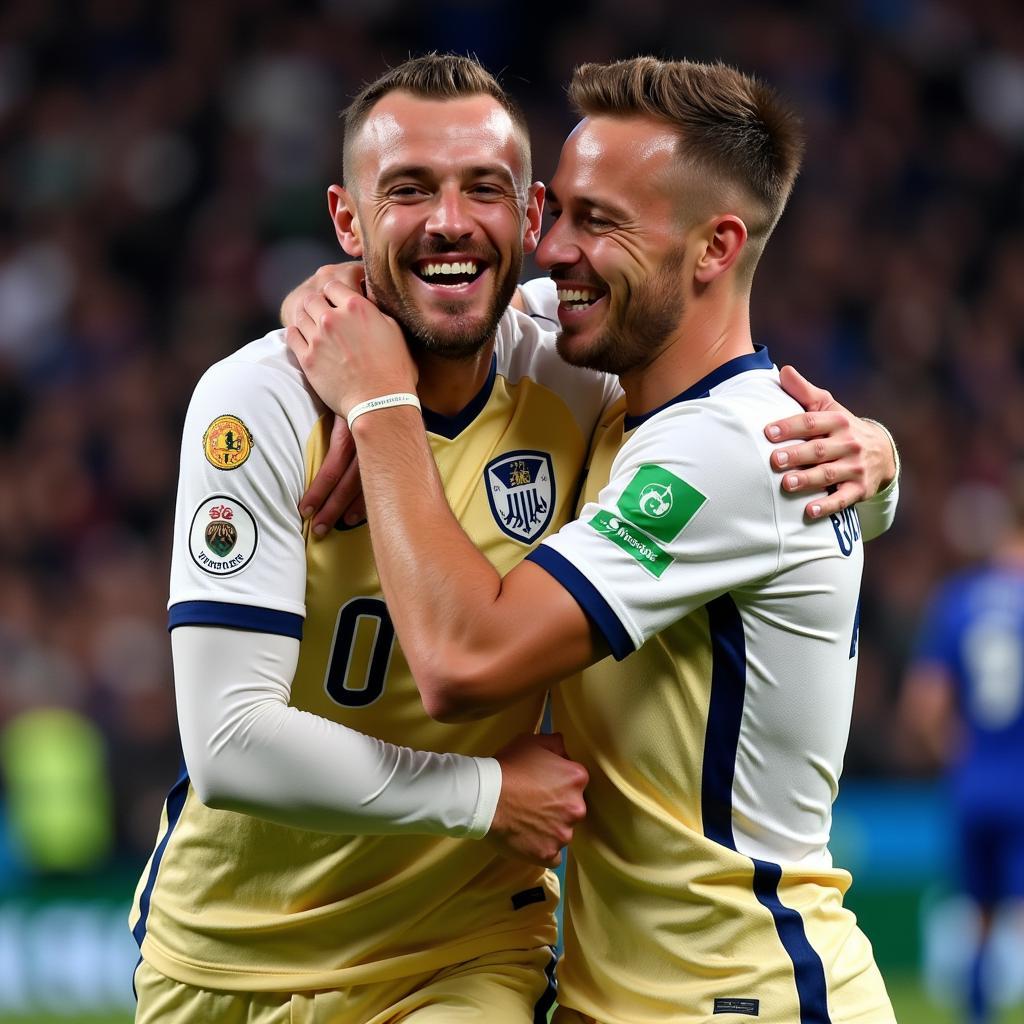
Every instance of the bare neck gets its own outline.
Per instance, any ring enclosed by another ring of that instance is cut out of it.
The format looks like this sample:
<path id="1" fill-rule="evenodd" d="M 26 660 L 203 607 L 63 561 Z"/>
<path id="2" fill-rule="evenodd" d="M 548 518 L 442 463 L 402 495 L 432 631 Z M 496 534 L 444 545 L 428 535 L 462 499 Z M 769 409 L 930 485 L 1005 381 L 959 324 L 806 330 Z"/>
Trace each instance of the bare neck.
<path id="1" fill-rule="evenodd" d="M 454 416 L 463 410 L 481 390 L 488 377 L 494 349 L 493 339 L 473 355 L 467 358 L 458 360 L 446 359 L 430 353 L 419 353 L 416 358 L 419 374 L 417 391 L 423 405 L 432 411 L 447 416 Z"/>
<path id="2" fill-rule="evenodd" d="M 686 311 L 674 335 L 656 354 L 650 362 L 624 374 L 620 378 L 626 397 L 627 413 L 632 416 L 644 415 L 666 403 L 731 359 L 754 352 L 749 321 L 749 306 L 744 302 L 735 305 L 725 316 L 709 314 L 700 310 Z"/>

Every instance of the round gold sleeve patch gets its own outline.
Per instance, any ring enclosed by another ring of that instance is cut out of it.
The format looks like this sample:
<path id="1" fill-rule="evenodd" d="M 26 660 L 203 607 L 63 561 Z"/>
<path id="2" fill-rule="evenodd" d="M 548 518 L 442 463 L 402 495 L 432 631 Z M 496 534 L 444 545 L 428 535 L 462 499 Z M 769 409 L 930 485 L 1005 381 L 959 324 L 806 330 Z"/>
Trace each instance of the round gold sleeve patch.
<path id="1" fill-rule="evenodd" d="M 249 458 L 253 445 L 253 437 L 249 430 L 238 417 L 231 415 L 221 415 L 212 422 L 203 435 L 204 454 L 211 464 L 221 470 L 231 470 L 239 467 Z"/>

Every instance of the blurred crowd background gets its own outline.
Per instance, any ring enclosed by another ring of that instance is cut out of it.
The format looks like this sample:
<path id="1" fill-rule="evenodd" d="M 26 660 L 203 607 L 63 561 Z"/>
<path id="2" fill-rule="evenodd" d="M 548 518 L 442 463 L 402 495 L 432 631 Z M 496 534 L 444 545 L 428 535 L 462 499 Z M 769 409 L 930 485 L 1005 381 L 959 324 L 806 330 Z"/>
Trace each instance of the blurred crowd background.
<path id="1" fill-rule="evenodd" d="M 885 421 L 901 444 L 902 504 L 896 528 L 869 548 L 864 586 L 859 685 L 845 778 L 909 779 L 929 769 L 902 740 L 897 708 L 901 680 L 927 596 L 947 573 L 983 556 L 1007 513 L 1001 488 L 1024 443 L 1024 15 L 1013 0 L 845 0 L 827 5 L 586 0 L 560 6 L 534 0 L 325 0 L 313 4 L 270 0 L 81 0 L 7 0 L 0 12 L 0 770 L 0 891 L 16 891 L 25 878 L 120 864 L 129 874 L 148 856 L 178 757 L 165 605 L 180 426 L 192 387 L 206 366 L 274 326 L 282 294 L 318 265 L 340 256 L 326 213 L 325 188 L 340 178 L 340 111 L 361 84 L 410 54 L 435 49 L 476 52 L 525 106 L 534 133 L 535 177 L 548 178 L 571 120 L 562 92 L 575 63 L 644 53 L 731 62 L 770 81 L 791 98 L 806 120 L 809 153 L 796 193 L 759 270 L 753 308 L 755 337 L 857 412 Z"/>

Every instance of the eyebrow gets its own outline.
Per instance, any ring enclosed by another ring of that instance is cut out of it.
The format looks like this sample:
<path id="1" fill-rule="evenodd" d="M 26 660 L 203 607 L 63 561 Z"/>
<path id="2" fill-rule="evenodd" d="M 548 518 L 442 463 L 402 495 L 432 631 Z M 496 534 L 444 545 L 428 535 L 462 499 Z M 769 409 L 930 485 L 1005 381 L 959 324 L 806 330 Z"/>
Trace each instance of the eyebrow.
<path id="1" fill-rule="evenodd" d="M 383 186 L 402 178 L 410 178 L 418 180 L 422 180 L 433 176 L 431 169 L 425 165 L 403 164 L 388 169 L 378 177 L 377 186 Z"/>
<path id="2" fill-rule="evenodd" d="M 380 176 L 377 183 L 378 187 L 382 187 L 402 178 L 408 178 L 421 181 L 436 178 L 438 174 L 436 169 L 425 165 L 409 164 L 400 164 L 386 170 Z M 463 169 L 460 173 L 460 177 L 471 179 L 485 177 L 497 177 L 514 186 L 516 181 L 511 169 L 499 164 L 482 164 Z"/>
<path id="3" fill-rule="evenodd" d="M 607 200 L 600 200 L 582 197 L 576 200 L 577 204 L 590 210 L 596 209 L 608 213 L 614 220 L 625 221 L 630 220 L 630 215 L 622 208 Z M 546 201 L 559 206 L 563 205 L 549 185 L 546 192 Z"/>

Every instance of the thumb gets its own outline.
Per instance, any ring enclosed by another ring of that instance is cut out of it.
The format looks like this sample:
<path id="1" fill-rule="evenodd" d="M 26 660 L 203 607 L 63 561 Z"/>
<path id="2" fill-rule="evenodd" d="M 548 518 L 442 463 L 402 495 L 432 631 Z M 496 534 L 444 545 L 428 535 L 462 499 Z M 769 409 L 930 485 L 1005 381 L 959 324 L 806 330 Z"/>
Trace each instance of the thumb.
<path id="1" fill-rule="evenodd" d="M 549 734 L 537 734 L 536 738 L 538 745 L 563 758 L 568 758 L 562 735 L 561 733 L 553 733 Z"/>
<path id="2" fill-rule="evenodd" d="M 780 382 L 784 390 L 793 398 L 807 411 L 823 411 L 829 407 L 833 400 L 832 395 L 827 391 L 814 385 L 791 365 L 785 365 L 780 371 Z"/>

